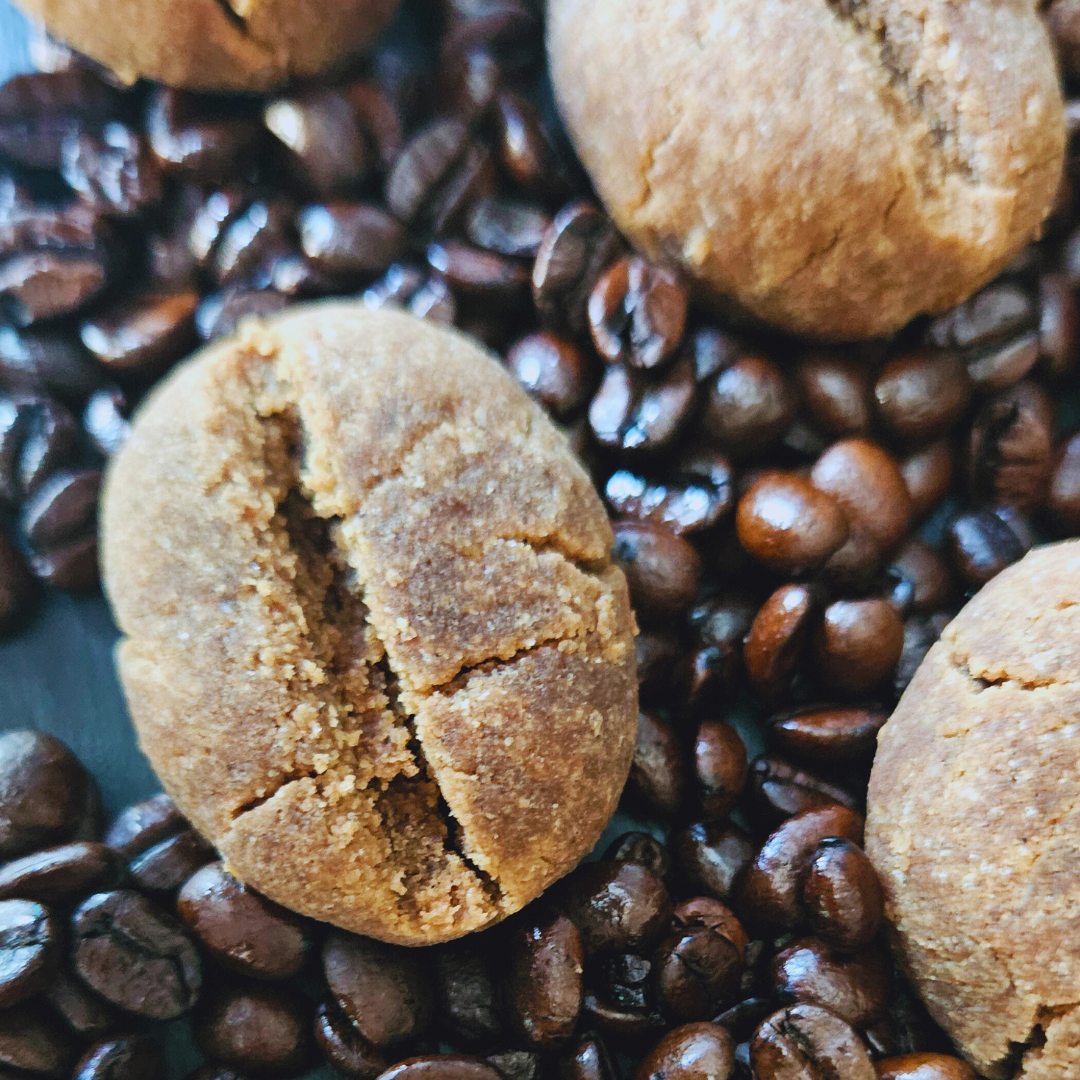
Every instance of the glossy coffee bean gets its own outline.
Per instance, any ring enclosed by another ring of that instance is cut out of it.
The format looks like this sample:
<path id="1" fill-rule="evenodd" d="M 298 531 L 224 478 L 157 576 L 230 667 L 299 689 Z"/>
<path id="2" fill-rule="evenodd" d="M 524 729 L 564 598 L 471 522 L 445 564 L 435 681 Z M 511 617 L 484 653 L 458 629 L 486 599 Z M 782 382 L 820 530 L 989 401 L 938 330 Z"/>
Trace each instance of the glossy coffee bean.
<path id="1" fill-rule="evenodd" d="M 942 555 L 919 537 L 914 536 L 909 538 L 893 557 L 890 567 L 900 581 L 908 582 L 911 588 L 910 611 L 926 613 L 946 607 L 953 599 L 954 585 L 948 565 Z"/>
<path id="2" fill-rule="evenodd" d="M 467 149 L 469 136 L 466 126 L 456 119 L 445 119 L 434 122 L 416 134 L 403 150 L 387 178 L 384 194 L 386 202 L 392 212 L 403 222 L 408 222 L 418 215 L 424 205 L 446 179 Z"/>
<path id="3" fill-rule="evenodd" d="M 893 681 L 894 692 L 898 698 L 906 689 L 922 661 L 933 644 L 937 641 L 944 626 L 950 621 L 951 615 L 945 612 L 940 612 L 927 616 L 915 616 L 905 621 L 903 650 L 895 671 Z"/>
<path id="4" fill-rule="evenodd" d="M 743 660 L 750 683 L 766 702 L 779 702 L 787 692 L 793 672 L 799 661 L 814 609 L 814 595 L 806 585 L 791 584 L 782 586 L 769 597 L 755 616 L 745 640 Z"/>
<path id="5" fill-rule="evenodd" d="M 100 470 L 61 470 L 45 480 L 25 503 L 20 520 L 20 530 L 27 541 L 38 548 L 47 549 L 60 545 L 96 528 L 97 503 L 102 477 Z"/>
<path id="6" fill-rule="evenodd" d="M 104 844 L 95 842 L 80 842 L 45 849 L 14 860 L 0 867 L 0 900 L 16 899 L 29 900 L 51 905 L 76 897 L 115 888 L 121 884 L 126 876 L 126 868 L 122 859 Z"/>
<path id="7" fill-rule="evenodd" d="M 105 367 L 117 373 L 136 374 L 154 374 L 180 358 L 193 348 L 196 342 L 194 319 L 200 297 L 193 289 L 137 296 L 112 309 L 84 320 L 80 328 L 80 339 L 92 356 Z"/>
<path id="8" fill-rule="evenodd" d="M 566 169 L 556 145 L 541 118 L 539 110 L 529 97 L 504 89 L 496 98 L 496 124 L 499 135 L 501 163 L 508 174 L 531 196 L 548 198 L 565 194 L 568 185 Z"/>
<path id="9" fill-rule="evenodd" d="M 165 840 L 144 852 L 131 861 L 129 868 L 133 880 L 138 887 L 147 893 L 174 894 L 198 869 L 214 859 L 216 855 L 215 849 L 193 830 L 189 829 Z"/>
<path id="10" fill-rule="evenodd" d="M 509 959 L 506 988 L 507 1018 L 513 1033 L 531 1047 L 542 1050 L 552 1049 L 568 1039 L 576 1026 L 582 1003 L 583 935 L 569 918 L 558 916 L 548 922 L 527 927 L 516 936 Z M 630 864 L 617 864 L 646 874 L 643 868 Z"/>
<path id="11" fill-rule="evenodd" d="M 439 1023 L 453 1039 L 467 1046 L 477 1046 L 496 1041 L 500 1037 L 502 1027 L 497 1006 L 497 993 L 492 968 L 482 950 L 468 942 L 452 944 L 436 952 L 433 960 L 435 1011 Z"/>
<path id="12" fill-rule="evenodd" d="M 413 952 L 335 930 L 327 937 L 322 950 L 323 965 L 330 991 L 364 1038 L 380 1049 L 398 1044 L 424 1032 L 429 1024 L 432 1009 L 431 988 L 421 956 Z"/>
<path id="13" fill-rule="evenodd" d="M 681 883 L 684 891 L 706 895 L 724 902 L 730 899 L 741 878 L 753 861 L 755 853 L 754 845 L 749 836 L 737 825 L 720 822 L 712 823 L 696 822 L 673 834 L 669 844 L 673 866 L 673 874 Z"/>
<path id="14" fill-rule="evenodd" d="M 623 521 L 615 523 L 613 557 L 626 575 L 635 610 L 644 618 L 676 615 L 688 608 L 697 593 L 702 570 L 700 557 L 689 542 L 668 530 L 643 522 Z"/>
<path id="15" fill-rule="evenodd" d="M 627 1007 L 612 1003 L 595 993 L 587 992 L 583 999 L 582 1011 L 584 1022 L 589 1028 L 597 1031 L 610 1040 L 629 1047 L 640 1047 L 658 1036 L 664 1029 L 664 1019 L 656 1009 L 646 1009 Z"/>
<path id="16" fill-rule="evenodd" d="M 694 770 L 697 797 L 704 820 L 720 820 L 730 812 L 741 794 L 748 775 L 748 761 L 745 744 L 736 729 L 722 721 L 706 720 L 699 726 L 694 746 Z"/>
<path id="17" fill-rule="evenodd" d="M 196 313 L 196 328 L 201 339 L 205 342 L 233 334 L 244 317 L 270 318 L 289 305 L 290 298 L 272 289 L 252 289 L 244 285 L 235 285 L 204 297 Z"/>
<path id="18" fill-rule="evenodd" d="M 985 509 L 965 512 L 956 517 L 947 529 L 945 547 L 951 566 L 966 586 L 974 590 L 980 588 L 1008 566 L 1022 558 L 1026 551 L 1025 543 L 1002 517 L 993 511 Z"/>
<path id="19" fill-rule="evenodd" d="M 99 580 L 99 562 L 96 533 L 71 540 L 41 552 L 35 552 L 30 559 L 31 570 L 40 581 L 66 591 L 86 592 L 97 588 Z"/>
<path id="20" fill-rule="evenodd" d="M 870 395 L 870 376 L 865 364 L 837 353 L 819 352 L 809 354 L 801 360 L 795 373 L 795 381 L 804 411 L 814 428 L 826 435 L 838 438 L 866 434 L 871 426 Z"/>
<path id="21" fill-rule="evenodd" d="M 30 612 L 35 598 L 35 587 L 33 578 L 23 556 L 4 532 L 0 531 L 0 633 L 16 628 Z"/>
<path id="22" fill-rule="evenodd" d="M 1028 375 L 1039 359 L 1039 338 L 1036 331 L 1029 330 L 1008 341 L 993 346 L 968 360 L 967 369 L 973 386 L 977 392 L 985 393 L 1010 387 Z"/>
<path id="23" fill-rule="evenodd" d="M 859 706 L 810 706 L 777 714 L 769 719 L 767 732 L 770 745 L 782 754 L 810 765 L 837 765 L 868 758 L 874 751 L 877 733 L 889 717 L 885 712 Z"/>
<path id="24" fill-rule="evenodd" d="M 790 1078 L 794 1080 L 876 1080 L 877 1074 L 866 1048 L 852 1027 L 823 1008 L 814 1005 L 798 1004 L 781 1010 L 767 1019 L 757 1031 L 751 1047 L 751 1060 L 755 1076 L 761 1078 Z"/>
<path id="25" fill-rule="evenodd" d="M 381 1052 L 366 1040 L 334 1001 L 326 1000 L 316 1008 L 314 1035 L 317 1047 L 332 1066 L 351 1080 L 373 1080 L 389 1066 L 387 1060 Z"/>
<path id="26" fill-rule="evenodd" d="M 11 859 L 33 850 L 66 841 L 74 835 L 82 823 L 86 807 L 95 790 L 92 780 L 78 761 L 64 745 L 49 735 L 34 731 L 14 731 L 0 735 L 0 857 Z"/>
<path id="27" fill-rule="evenodd" d="M 148 210 L 161 200 L 163 189 L 161 171 L 143 136 L 125 124 L 111 120 L 97 133 L 84 132 L 70 134 L 61 145 L 61 176 L 84 202 L 105 214 L 120 218 L 131 219 Z"/>
<path id="28" fill-rule="evenodd" d="M 311 1008 L 305 997 L 296 989 L 269 985 L 253 984 L 216 990 L 201 1002 L 193 1021 L 193 1033 L 200 1048 L 211 1059 L 253 1074 L 286 1077 L 297 1075 L 305 1070 L 312 1056 Z"/>
<path id="29" fill-rule="evenodd" d="M 644 957 L 629 953 L 619 953 L 607 957 L 600 962 L 598 976 L 591 980 L 604 999 L 619 1007 L 644 1013 L 652 1011 L 653 1000 L 655 996 L 653 984 L 654 963 Z"/>
<path id="30" fill-rule="evenodd" d="M 22 899 L 0 900 L 0 1009 L 9 1008 L 42 990 L 49 982 L 59 963 L 61 948 L 61 932 L 58 924 L 48 909 L 38 903 Z"/>
<path id="31" fill-rule="evenodd" d="M 77 452 L 78 429 L 72 414 L 60 404 L 44 397 L 19 394 L 10 398 L 0 398 L 0 499 L 15 506 L 35 490 L 56 470 L 72 461 Z"/>
<path id="32" fill-rule="evenodd" d="M 118 815 L 104 837 L 104 843 L 117 852 L 126 860 L 130 860 L 162 841 L 188 828 L 188 823 L 170 796 L 162 792 L 142 802 L 128 806 Z"/>
<path id="33" fill-rule="evenodd" d="M 795 473 L 765 472 L 739 500 L 736 515 L 736 525 L 740 543 L 749 554 L 777 572 L 794 575 L 801 575 L 822 565 L 848 538 L 848 522 L 836 501 Z"/>
<path id="34" fill-rule="evenodd" d="M 597 1035 L 587 1034 L 579 1039 L 572 1049 L 559 1062 L 558 1072 L 559 1080 L 615 1080 L 618 1075 L 605 1045 Z"/>
<path id="35" fill-rule="evenodd" d="M 1031 326 L 1035 318 L 1035 308 L 1033 300 L 1023 288 L 1008 282 L 995 282 L 976 293 L 967 300 L 934 319 L 928 329 L 928 338 L 937 346 L 943 348 L 978 349 L 1013 338 L 1016 334 Z"/>
<path id="36" fill-rule="evenodd" d="M 94 391 L 88 399 L 82 415 L 83 427 L 94 446 L 103 456 L 110 457 L 124 445 L 130 433 L 130 422 L 131 406 L 123 391 L 116 386 Z"/>
<path id="37" fill-rule="evenodd" d="M 741 458 L 758 453 L 776 441 L 794 419 L 796 407 L 795 397 L 789 383 L 775 365 L 760 356 L 745 355 L 719 371 L 709 386 L 702 421 L 704 435 L 734 457 Z"/>
<path id="38" fill-rule="evenodd" d="M 667 630 L 659 628 L 653 630 L 646 629 L 639 632 L 635 640 L 636 663 L 640 699 L 643 705 L 665 700 L 672 680 L 672 669 L 679 662 L 682 651 L 681 644 L 675 635 Z"/>
<path id="39" fill-rule="evenodd" d="M 665 845 L 648 833 L 640 832 L 628 832 L 616 838 L 604 853 L 605 860 L 637 863 L 644 866 L 659 879 L 666 878 L 671 868 L 671 858 Z"/>
<path id="40" fill-rule="evenodd" d="M 197 951 L 179 923 L 170 915 L 139 894 L 125 889 L 93 895 L 74 912 L 71 925 L 75 969 L 80 978 L 109 1002 L 140 1017 L 158 1020 L 173 1019 L 190 1009 L 198 998 L 202 983 L 201 965 Z"/>
<path id="41" fill-rule="evenodd" d="M 921 521 L 937 506 L 950 490 L 955 472 L 955 453 L 950 442 L 946 440 L 938 440 L 916 450 L 897 461 L 910 496 L 912 521 Z"/>
<path id="42" fill-rule="evenodd" d="M 24 1077 L 28 1075 L 46 1080 L 68 1080 L 78 1055 L 75 1042 L 64 1028 L 36 1003 L 25 1003 L 0 1012 L 0 1069 L 11 1070 L 11 1077 Z"/>
<path id="43" fill-rule="evenodd" d="M 53 393 L 66 399 L 80 397 L 100 387 L 104 381 L 101 371 L 91 360 L 82 346 L 66 336 L 45 331 L 20 331 L 0 325 L 0 383 L 12 390 L 34 393 Z"/>
<path id="44" fill-rule="evenodd" d="M 646 811 L 665 816 L 675 815 L 681 809 L 687 786 L 687 767 L 685 752 L 678 735 L 670 724 L 658 716 L 647 712 L 640 712 L 636 747 L 627 784 L 627 796 Z"/>
<path id="45" fill-rule="evenodd" d="M 1051 380 L 1058 381 L 1071 372 L 1075 366 L 1078 334 L 1080 330 L 1080 312 L 1070 283 L 1065 274 L 1043 274 L 1039 281 L 1039 319 L 1038 323 L 1039 347 L 1042 365 Z"/>
<path id="46" fill-rule="evenodd" d="M 623 365 L 610 365 L 606 368 L 599 388 L 591 400 L 587 414 L 590 432 L 599 445 L 613 451 L 653 454 L 670 448 L 684 431 L 694 411 L 697 389 L 690 362 L 685 357 L 679 359 L 661 375 L 647 378 Z"/>
<path id="47" fill-rule="evenodd" d="M 63 1020 L 69 1029 L 77 1035 L 87 1039 L 99 1039 L 110 1033 L 118 1024 L 118 1015 L 115 1009 L 72 974 L 62 967 L 55 975 L 42 994 L 42 998 Z"/>
<path id="48" fill-rule="evenodd" d="M 513 308 L 524 298 L 527 289 L 528 275 L 523 263 L 475 247 L 462 241 L 448 239 L 429 245 L 426 254 L 427 262 L 432 271 L 442 276 L 455 293 L 478 302 L 498 303 Z"/>
<path id="49" fill-rule="evenodd" d="M 72 1080 L 156 1080 L 164 1073 L 165 1061 L 161 1050 L 156 1042 L 148 1035 L 130 1035 L 97 1043 L 88 1050 L 76 1065 Z"/>
<path id="50" fill-rule="evenodd" d="M 107 272 L 103 260 L 95 254 L 77 254 L 42 250 L 14 256 L 0 266 L 0 302 L 14 325 L 22 327 L 75 312 L 99 294 L 107 285 Z"/>
<path id="51" fill-rule="evenodd" d="M 877 1066 L 878 1080 L 977 1080 L 977 1075 L 974 1069 L 963 1059 L 949 1055 L 929 1052 L 920 1052 L 901 1055 L 878 1061 Z"/>
<path id="52" fill-rule="evenodd" d="M 211 270 L 219 285 L 256 279 L 258 275 L 266 273 L 276 258 L 293 250 L 295 245 L 294 205 L 283 199 L 255 200 L 225 227 L 213 253 Z"/>
<path id="53" fill-rule="evenodd" d="M 634 1080 L 728 1080 L 735 1074 L 735 1049 L 733 1040 L 727 1030 L 720 1025 L 709 1023 L 691 1023 L 676 1028 L 666 1034 L 643 1059 L 634 1075 Z"/>
<path id="54" fill-rule="evenodd" d="M 316 268 L 331 275 L 350 276 L 381 273 L 404 254 L 404 233 L 399 223 L 382 209 L 374 204 L 338 202 L 307 206 L 300 211 L 297 223 L 302 251 Z"/>
<path id="55" fill-rule="evenodd" d="M 545 233 L 551 224 L 551 219 L 540 207 L 534 204 L 496 197 L 479 200 L 470 212 L 466 225 L 466 233 L 472 243 L 483 249 L 507 256 L 526 258 L 535 258 Z"/>
<path id="56" fill-rule="evenodd" d="M 547 331 L 540 331 L 519 339 L 507 353 L 506 362 L 511 372 L 527 392 L 558 417 L 566 418 L 585 403 L 594 383 L 594 376 L 589 363 L 582 352 L 569 341 Z"/>
<path id="57" fill-rule="evenodd" d="M 874 396 L 878 418 L 889 433 L 902 441 L 914 444 L 927 443 L 947 433 L 964 415 L 971 397 L 971 383 L 967 371 L 958 355 L 948 350 L 922 349 L 893 360 L 880 372 L 874 387 Z"/>
<path id="58" fill-rule="evenodd" d="M 1073 534 L 1080 530 L 1080 436 L 1074 435 L 1058 449 L 1056 466 L 1052 477 L 1047 502 L 1047 509 L 1057 527 L 1068 534 Z"/>
<path id="59" fill-rule="evenodd" d="M 883 599 L 847 600 L 837 601 L 826 608 L 814 636 L 817 673 L 826 687 L 837 694 L 859 697 L 872 690 L 891 674 L 901 654 L 903 643 L 903 623 L 894 607 Z"/>
<path id="60" fill-rule="evenodd" d="M 381 1080 L 502 1080 L 501 1074 L 491 1065 L 481 1059 L 449 1054 L 433 1054 L 420 1057 L 409 1058 L 396 1064 L 382 1074 Z"/>
<path id="61" fill-rule="evenodd" d="M 871 943 L 884 918 L 884 894 L 876 872 L 863 850 L 849 840 L 833 837 L 821 841 L 811 861 L 803 889 L 803 901 L 811 928 L 819 939 L 835 949 L 853 951 Z"/>
<path id="62" fill-rule="evenodd" d="M 835 836 L 861 844 L 864 824 L 862 816 L 842 805 L 832 804 L 811 808 L 786 820 L 766 840 L 742 878 L 736 909 L 743 918 L 764 929 L 775 932 L 794 930 L 803 920 L 806 914 L 802 904 L 802 887 L 812 859 L 821 840 Z"/>

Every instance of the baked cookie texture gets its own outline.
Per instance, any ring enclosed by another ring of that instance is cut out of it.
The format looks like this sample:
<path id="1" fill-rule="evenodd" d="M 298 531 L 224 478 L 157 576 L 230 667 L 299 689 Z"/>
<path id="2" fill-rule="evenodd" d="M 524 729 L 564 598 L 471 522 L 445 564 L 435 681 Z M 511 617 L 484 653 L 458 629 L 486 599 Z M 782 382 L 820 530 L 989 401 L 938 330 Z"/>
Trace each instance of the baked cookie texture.
<path id="1" fill-rule="evenodd" d="M 400 0 L 134 0 L 16 0 L 28 14 L 44 23 L 52 34 L 111 69 L 126 83 L 145 78 L 192 90 L 264 91 L 294 78 L 313 76 L 337 66 L 372 40 L 388 22 Z"/>
<path id="2" fill-rule="evenodd" d="M 1054 1080 L 1080 1076 L 1080 645 L 1080 541 L 1039 548 L 994 579 L 962 610 L 927 656 L 881 734 L 869 789 L 866 847 L 883 880 L 898 954 L 932 1013 L 973 1065 L 986 1076 Z"/>
<path id="3" fill-rule="evenodd" d="M 886 335 L 919 314 L 947 309 L 994 276 L 1039 229 L 1060 182 L 1065 141 L 1061 93 L 1048 34 L 1030 0 L 549 0 L 548 49 L 558 104 L 581 157 L 616 224 L 644 251 L 682 266 L 718 306 L 804 334 L 836 340 Z"/>
<path id="4" fill-rule="evenodd" d="M 573 867 L 595 843 L 616 805 L 632 759 L 637 723 L 633 623 L 624 576 L 610 561 L 611 533 L 602 505 L 564 438 L 497 362 L 462 336 L 399 313 L 369 311 L 353 301 L 303 307 L 202 351 L 159 387 L 138 415 L 130 440 L 110 467 L 102 510 L 104 580 L 122 632 L 117 664 L 140 741 L 170 794 L 242 880 L 291 909 L 388 942 L 418 944 L 448 940 L 516 911 Z"/>

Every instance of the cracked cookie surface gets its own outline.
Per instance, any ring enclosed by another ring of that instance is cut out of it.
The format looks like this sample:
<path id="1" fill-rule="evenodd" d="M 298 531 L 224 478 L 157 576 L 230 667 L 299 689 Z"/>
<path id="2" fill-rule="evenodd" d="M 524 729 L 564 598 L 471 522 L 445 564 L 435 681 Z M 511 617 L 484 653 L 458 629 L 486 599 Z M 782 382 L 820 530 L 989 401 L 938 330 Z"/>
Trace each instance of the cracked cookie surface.
<path id="1" fill-rule="evenodd" d="M 303 308 L 202 351 L 157 389 L 137 417 L 131 439 L 111 467 L 102 509 L 104 576 L 123 637 L 117 651 L 119 671 L 141 742 L 167 789 L 242 880 L 295 911 L 388 941 L 416 944 L 454 938 L 511 914 L 572 868 L 596 841 L 617 802 L 632 756 L 637 724 L 632 617 L 623 574 L 610 563 L 611 530 L 597 495 L 561 435 L 499 365 L 466 339 L 402 314 L 333 301 Z"/>
<path id="2" fill-rule="evenodd" d="M 963 609 L 929 653 L 880 736 L 869 792 L 866 847 L 883 880 L 898 953 L 934 1016 L 982 1074 L 1045 1080 L 1080 1076 L 1080 865 L 1076 856 L 1080 842 L 1080 541 L 1039 548 L 994 579 Z"/>
<path id="3" fill-rule="evenodd" d="M 949 308 L 996 274 L 1038 229 L 1060 181 L 1064 144 L 1061 94 L 1049 37 L 1030 0 L 550 0 L 547 45 L 560 110 L 598 191 L 621 230 L 649 253 L 681 264 L 720 305 L 795 331 L 836 340 L 894 332 L 917 314 Z"/>

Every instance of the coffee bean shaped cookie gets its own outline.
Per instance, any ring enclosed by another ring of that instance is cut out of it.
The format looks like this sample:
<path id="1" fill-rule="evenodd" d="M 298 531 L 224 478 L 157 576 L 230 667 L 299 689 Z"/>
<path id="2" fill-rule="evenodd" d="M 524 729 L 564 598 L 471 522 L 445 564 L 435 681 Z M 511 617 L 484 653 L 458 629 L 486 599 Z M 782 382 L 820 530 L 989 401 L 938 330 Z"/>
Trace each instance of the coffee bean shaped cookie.
<path id="1" fill-rule="evenodd" d="M 610 561 L 612 534 L 600 501 L 563 437 L 497 362 L 458 334 L 392 311 L 373 312 L 349 301 L 301 307 L 201 352 L 153 393 L 108 474 L 102 512 L 104 580 L 124 637 L 118 649 L 118 667 L 142 745 L 177 804 L 243 882 L 288 908 L 385 941 L 414 944 L 446 940 L 487 925 L 524 906 L 593 847 L 615 806 L 632 758 L 637 722 L 632 621 L 623 574 Z"/>

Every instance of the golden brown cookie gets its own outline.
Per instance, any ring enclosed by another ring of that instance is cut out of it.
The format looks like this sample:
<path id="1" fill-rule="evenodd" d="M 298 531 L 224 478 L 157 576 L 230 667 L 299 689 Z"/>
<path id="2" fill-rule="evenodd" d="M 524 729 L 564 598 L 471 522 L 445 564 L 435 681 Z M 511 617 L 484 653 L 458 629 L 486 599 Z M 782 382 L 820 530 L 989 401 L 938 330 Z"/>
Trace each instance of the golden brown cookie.
<path id="1" fill-rule="evenodd" d="M 196 90 L 267 90 L 295 77 L 311 77 L 339 65 L 371 41 L 388 22 L 400 0 L 135 0 L 16 0 L 27 13 L 43 22 L 53 35 L 111 69 L 127 83 L 144 77 L 173 86 Z"/>
<path id="2" fill-rule="evenodd" d="M 549 0 L 548 46 L 557 99 L 579 153 L 614 220 L 638 247 L 683 266 L 716 302 L 794 331 L 836 340 L 874 336 L 895 331 L 919 313 L 942 310 L 958 302 L 996 274 L 1037 231 L 1059 184 L 1064 146 L 1061 94 L 1048 35 L 1030 0 Z"/>
<path id="3" fill-rule="evenodd" d="M 631 761 L 637 725 L 632 618 L 623 574 L 609 560 L 612 535 L 602 505 L 564 438 L 496 361 L 460 335 L 396 312 L 370 312 L 356 302 L 329 302 L 298 309 L 202 351 L 154 392 L 109 473 L 102 511 L 104 577 L 124 638 L 118 648 L 119 670 L 140 740 L 167 789 L 241 879 L 289 908 L 386 941 L 415 944 L 445 940 L 482 927 L 518 909 L 574 866 L 596 841 L 616 804 Z"/>
<path id="4" fill-rule="evenodd" d="M 1039 548 L 989 583 L 948 626 L 919 669 L 880 737 L 869 792 L 866 848 L 884 882 L 899 957 L 933 1014 L 977 1069 L 988 1076 L 1056 1080 L 1080 1076 L 1080 684 L 1080 541 Z"/>

